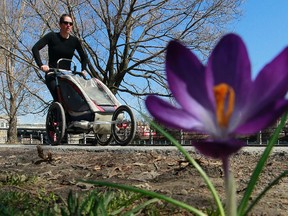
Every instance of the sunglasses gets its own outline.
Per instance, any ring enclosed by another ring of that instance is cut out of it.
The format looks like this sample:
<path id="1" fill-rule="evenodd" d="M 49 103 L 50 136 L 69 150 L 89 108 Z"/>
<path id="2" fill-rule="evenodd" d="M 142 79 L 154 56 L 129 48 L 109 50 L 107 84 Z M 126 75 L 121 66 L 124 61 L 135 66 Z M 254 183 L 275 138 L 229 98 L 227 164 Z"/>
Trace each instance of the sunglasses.
<path id="1" fill-rule="evenodd" d="M 73 26 L 73 22 L 63 21 L 62 23 L 66 25 L 70 24 L 68 25 Z"/>

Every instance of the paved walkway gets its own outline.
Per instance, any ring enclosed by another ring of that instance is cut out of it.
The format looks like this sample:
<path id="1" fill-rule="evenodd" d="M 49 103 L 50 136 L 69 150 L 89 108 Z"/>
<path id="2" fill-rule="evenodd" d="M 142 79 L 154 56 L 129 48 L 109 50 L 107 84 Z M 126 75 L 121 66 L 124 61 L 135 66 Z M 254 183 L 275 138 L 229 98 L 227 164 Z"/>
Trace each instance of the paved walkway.
<path id="1" fill-rule="evenodd" d="M 54 146 L 46 145 L 42 145 L 42 147 L 46 149 L 63 150 L 77 150 L 98 151 L 154 151 L 175 151 L 178 149 L 174 146 L 153 146 L 149 145 L 143 146 L 101 146 L 69 145 L 62 145 Z M 36 145 L 28 145 L 18 144 L 12 145 L 4 144 L 0 144 L 0 150 L 1 152 L 1 148 L 16 148 L 31 149 L 35 148 Z M 242 151 L 257 152 L 263 152 L 265 148 L 266 147 L 260 146 L 262 147 L 251 147 L 247 146 L 249 147 L 244 147 L 240 150 Z M 287 152 L 288 154 L 288 147 L 284 146 L 278 147 L 277 146 L 273 148 L 273 152 Z M 184 148 L 188 151 L 194 151 L 195 149 L 194 147 L 190 146 L 184 146 Z"/>

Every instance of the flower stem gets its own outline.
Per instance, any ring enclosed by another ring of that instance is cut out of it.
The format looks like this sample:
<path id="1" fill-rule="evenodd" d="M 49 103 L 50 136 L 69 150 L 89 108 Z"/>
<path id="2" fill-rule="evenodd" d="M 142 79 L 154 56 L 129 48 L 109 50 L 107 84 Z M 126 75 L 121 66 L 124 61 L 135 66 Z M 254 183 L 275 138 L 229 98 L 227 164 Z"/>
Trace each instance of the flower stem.
<path id="1" fill-rule="evenodd" d="M 227 215 L 234 216 L 238 215 L 237 214 L 237 205 L 236 194 L 236 190 L 235 181 L 232 173 L 229 169 L 230 165 L 229 164 L 229 158 L 224 158 L 223 160 L 222 158 L 224 174 L 225 178 L 225 185 L 226 197 Z"/>

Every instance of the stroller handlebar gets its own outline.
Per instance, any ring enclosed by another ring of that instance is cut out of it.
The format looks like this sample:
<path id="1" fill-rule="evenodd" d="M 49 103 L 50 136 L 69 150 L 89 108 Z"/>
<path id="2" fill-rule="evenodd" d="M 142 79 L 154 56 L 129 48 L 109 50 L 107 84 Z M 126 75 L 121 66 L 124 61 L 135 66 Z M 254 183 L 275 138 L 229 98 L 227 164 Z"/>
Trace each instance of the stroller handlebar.
<path id="1" fill-rule="evenodd" d="M 60 58 L 57 62 L 57 68 L 50 68 L 47 74 L 47 75 L 56 74 L 54 75 L 58 74 L 59 75 L 65 73 L 71 73 L 77 75 L 79 75 L 85 78 L 86 79 L 85 75 L 81 72 L 80 71 L 76 71 L 76 64 L 72 59 Z M 59 65 L 61 61 L 69 61 L 74 64 L 73 67 L 75 69 L 71 70 L 61 69 L 60 70 Z"/>
<path id="2" fill-rule="evenodd" d="M 56 74 L 60 75 L 61 74 L 70 73 L 83 76 L 83 73 L 79 71 L 75 71 L 63 69 L 55 68 L 49 68 L 49 72 L 48 70 L 47 75 L 51 75 L 53 74 L 57 75 Z"/>

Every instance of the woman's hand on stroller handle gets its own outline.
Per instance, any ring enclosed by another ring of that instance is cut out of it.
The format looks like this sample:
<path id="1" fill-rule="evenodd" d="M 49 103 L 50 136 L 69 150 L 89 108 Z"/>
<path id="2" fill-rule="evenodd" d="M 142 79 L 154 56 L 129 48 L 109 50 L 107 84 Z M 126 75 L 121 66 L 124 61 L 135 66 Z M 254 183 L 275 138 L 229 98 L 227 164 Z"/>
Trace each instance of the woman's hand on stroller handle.
<path id="1" fill-rule="evenodd" d="M 88 74 L 86 70 L 82 70 L 81 75 L 81 76 L 86 80 L 90 79 L 87 77 Z"/>
<path id="2" fill-rule="evenodd" d="M 43 72 L 48 73 L 50 69 L 48 65 L 42 65 L 40 68 Z"/>

